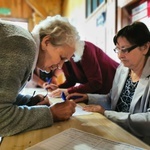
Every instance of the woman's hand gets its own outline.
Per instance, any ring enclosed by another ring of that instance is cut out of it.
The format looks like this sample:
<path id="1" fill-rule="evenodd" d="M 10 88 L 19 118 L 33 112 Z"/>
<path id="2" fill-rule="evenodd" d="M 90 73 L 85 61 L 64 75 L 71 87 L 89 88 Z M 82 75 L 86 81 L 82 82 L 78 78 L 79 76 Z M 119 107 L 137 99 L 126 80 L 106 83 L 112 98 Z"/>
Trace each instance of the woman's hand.
<path id="1" fill-rule="evenodd" d="M 82 102 L 87 103 L 88 102 L 88 98 L 87 94 L 77 93 L 73 93 L 69 94 L 66 98 L 68 99 L 72 99 L 76 102 Z"/>
<path id="2" fill-rule="evenodd" d="M 44 82 L 43 84 L 43 88 L 47 89 L 50 93 L 51 92 L 57 89 L 59 87 L 57 85 L 52 83 L 48 84 L 48 82 Z"/>
<path id="3" fill-rule="evenodd" d="M 104 115 L 105 110 L 102 106 L 98 105 L 86 105 L 88 106 L 84 106 L 83 109 L 83 110 L 91 112 L 96 112 L 100 113 Z"/>
<path id="4" fill-rule="evenodd" d="M 61 97 L 62 92 L 64 92 L 64 93 L 67 97 L 68 93 L 67 89 L 66 89 L 59 88 L 55 90 L 50 93 L 50 96 L 53 97 Z"/>

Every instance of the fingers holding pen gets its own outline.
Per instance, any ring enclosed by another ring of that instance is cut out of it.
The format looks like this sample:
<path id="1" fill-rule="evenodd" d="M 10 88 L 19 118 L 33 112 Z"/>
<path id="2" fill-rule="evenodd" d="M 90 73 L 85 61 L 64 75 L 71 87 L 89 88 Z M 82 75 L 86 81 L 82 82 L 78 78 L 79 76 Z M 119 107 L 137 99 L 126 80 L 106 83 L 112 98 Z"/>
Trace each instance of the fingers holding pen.
<path id="1" fill-rule="evenodd" d="M 76 104 L 75 102 L 71 100 L 67 100 L 66 97 L 65 93 L 63 91 L 61 94 L 61 97 L 64 102 L 60 103 L 58 103 L 54 105 L 51 107 L 51 111 L 53 115 L 54 121 L 58 121 L 65 120 L 69 119 L 75 111 Z"/>
<path id="2" fill-rule="evenodd" d="M 56 90 L 58 87 L 58 85 L 57 85 L 52 82 L 52 78 L 50 78 L 46 80 L 48 81 L 43 83 L 43 88 L 44 88 L 49 91 L 51 92 L 52 91 Z"/>
<path id="3" fill-rule="evenodd" d="M 57 88 L 57 89 L 51 92 L 50 96 L 53 97 L 61 97 L 62 92 L 64 92 L 65 95 L 68 95 L 68 93 L 67 89 L 59 88 Z"/>
<path id="4" fill-rule="evenodd" d="M 75 102 L 70 100 L 66 100 L 66 101 L 61 103 L 57 103 L 51 106 L 50 109 L 53 115 L 54 122 L 55 121 L 57 121 L 68 120 L 72 115 L 75 111 L 76 104 Z"/>
<path id="5" fill-rule="evenodd" d="M 59 87 L 55 84 L 51 83 L 49 85 L 47 82 L 43 84 L 43 87 L 49 91 L 50 91 L 50 92 L 55 90 Z"/>
<path id="6" fill-rule="evenodd" d="M 37 104 L 38 105 L 45 105 L 50 106 L 51 104 L 48 97 L 46 96 L 43 97 L 43 94 L 40 100 Z"/>

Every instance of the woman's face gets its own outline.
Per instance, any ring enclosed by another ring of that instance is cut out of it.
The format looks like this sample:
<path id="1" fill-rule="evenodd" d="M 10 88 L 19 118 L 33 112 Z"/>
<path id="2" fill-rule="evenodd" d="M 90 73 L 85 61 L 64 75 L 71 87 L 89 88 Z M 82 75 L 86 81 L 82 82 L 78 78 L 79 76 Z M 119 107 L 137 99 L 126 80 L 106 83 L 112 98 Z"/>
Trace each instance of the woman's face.
<path id="1" fill-rule="evenodd" d="M 144 65 L 145 61 L 145 54 L 147 53 L 148 49 L 143 46 L 140 47 L 138 46 L 129 52 L 126 52 L 124 53 L 121 51 L 120 50 L 132 47 L 133 45 L 130 44 L 125 37 L 118 37 L 116 46 L 119 50 L 118 55 L 118 57 L 124 65 L 124 66 L 129 68 L 133 70 L 133 69 L 138 68 L 139 65 Z"/>
<path id="2" fill-rule="evenodd" d="M 62 68 L 62 66 L 64 62 L 69 60 L 72 56 L 75 50 L 74 46 L 69 46 L 66 44 L 62 46 L 54 46 L 48 41 L 42 41 L 41 44 L 41 49 L 40 49 L 37 63 L 37 67 L 41 69 L 42 71 L 51 72 L 49 71 L 54 70 L 58 68 Z"/>

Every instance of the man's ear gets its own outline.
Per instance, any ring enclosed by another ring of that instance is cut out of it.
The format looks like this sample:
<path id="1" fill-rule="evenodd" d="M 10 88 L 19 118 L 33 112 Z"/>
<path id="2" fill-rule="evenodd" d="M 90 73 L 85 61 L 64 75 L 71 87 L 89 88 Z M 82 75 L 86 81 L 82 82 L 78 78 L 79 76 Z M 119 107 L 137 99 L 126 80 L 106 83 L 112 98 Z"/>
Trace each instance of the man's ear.
<path id="1" fill-rule="evenodd" d="M 42 50 L 46 50 L 47 45 L 50 43 L 50 36 L 48 35 L 44 37 L 43 38 L 41 42 L 41 44 Z"/>

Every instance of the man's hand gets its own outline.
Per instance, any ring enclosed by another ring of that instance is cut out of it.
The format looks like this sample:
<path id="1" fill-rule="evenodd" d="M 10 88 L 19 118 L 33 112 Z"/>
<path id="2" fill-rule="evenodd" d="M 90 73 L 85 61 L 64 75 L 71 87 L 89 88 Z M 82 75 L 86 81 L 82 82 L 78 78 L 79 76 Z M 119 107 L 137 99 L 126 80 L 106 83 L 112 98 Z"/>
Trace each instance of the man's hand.
<path id="1" fill-rule="evenodd" d="M 66 100 L 66 101 L 61 103 L 57 103 L 51 106 L 50 109 L 52 113 L 54 122 L 59 121 L 68 120 L 72 115 L 75 111 L 76 103 L 74 101 Z"/>
<path id="2" fill-rule="evenodd" d="M 45 97 L 44 96 L 40 94 L 38 95 L 37 95 L 33 97 L 31 97 L 30 102 L 26 104 L 29 106 L 41 105 L 45 105 L 50 106 L 50 103 L 48 97 L 43 98 Z"/>

